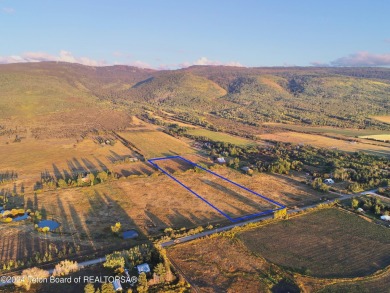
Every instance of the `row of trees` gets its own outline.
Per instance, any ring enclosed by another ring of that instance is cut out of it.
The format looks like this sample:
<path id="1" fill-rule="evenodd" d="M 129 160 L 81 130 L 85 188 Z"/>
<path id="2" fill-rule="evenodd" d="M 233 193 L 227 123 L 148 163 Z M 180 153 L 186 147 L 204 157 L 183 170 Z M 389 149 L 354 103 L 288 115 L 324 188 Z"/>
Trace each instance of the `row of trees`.
<path id="1" fill-rule="evenodd" d="M 56 188 L 56 187 L 60 188 L 77 187 L 90 186 L 108 181 L 110 180 L 117 179 L 117 174 L 113 172 L 109 171 L 100 171 L 102 172 L 94 173 L 90 172 L 85 174 L 81 173 L 75 174 L 74 176 L 66 178 L 61 178 L 57 179 L 50 175 L 41 175 L 41 182 L 37 185 L 43 188 Z"/>
<path id="2" fill-rule="evenodd" d="M 360 198 L 353 198 L 351 202 L 351 206 L 355 209 L 361 208 L 366 211 L 370 211 L 376 215 L 390 215 L 390 206 L 383 204 L 378 198 L 374 197 L 364 197 Z"/>

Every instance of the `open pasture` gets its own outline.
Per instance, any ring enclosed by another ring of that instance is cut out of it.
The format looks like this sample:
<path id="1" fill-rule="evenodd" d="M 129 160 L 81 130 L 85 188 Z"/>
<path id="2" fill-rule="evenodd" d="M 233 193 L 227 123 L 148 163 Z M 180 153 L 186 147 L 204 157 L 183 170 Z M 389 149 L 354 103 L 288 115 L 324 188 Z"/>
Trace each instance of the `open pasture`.
<path id="1" fill-rule="evenodd" d="M 195 128 L 197 129 L 189 129 L 188 134 L 196 136 L 201 136 L 206 137 L 212 141 L 223 142 L 229 143 L 237 145 L 244 146 L 255 144 L 255 142 L 247 139 L 220 132 L 217 132 L 199 128 Z"/>
<path id="2" fill-rule="evenodd" d="M 300 132 L 317 134 L 332 135 L 339 135 L 349 137 L 357 137 L 370 135 L 374 135 L 385 134 L 389 132 L 382 130 L 366 129 L 342 128 L 331 127 L 329 126 L 312 126 L 292 124 L 276 123 L 269 122 L 262 125 L 271 128 L 276 128 L 290 130 Z"/>
<path id="3" fill-rule="evenodd" d="M 217 211 L 232 222 L 246 219 L 264 214 L 268 214 L 277 209 L 283 208 L 283 205 L 264 196 L 219 174 L 209 170 L 182 157 L 169 157 L 167 158 L 152 159 L 148 161 L 154 165 L 189 192 Z M 164 164 L 172 161 L 176 162 L 182 170 L 187 165 L 192 165 L 196 170 L 190 181 L 188 175 L 180 178 L 176 175 L 168 174 L 172 171 L 171 166 L 167 167 Z M 239 203 L 236 206 L 235 202 Z"/>
<path id="4" fill-rule="evenodd" d="M 314 145 L 312 146 L 327 148 L 338 149 L 343 151 L 352 152 L 364 151 L 365 152 L 377 155 L 388 156 L 390 155 L 390 148 L 386 146 L 381 145 L 377 145 L 370 143 L 363 143 L 359 141 L 358 142 L 332 138 L 315 134 L 310 134 L 295 132 L 277 132 L 279 133 L 265 134 L 259 136 L 261 139 L 274 141 L 278 141 L 288 143 Z"/>
<path id="5" fill-rule="evenodd" d="M 370 139 L 372 140 L 383 141 L 387 142 L 390 141 L 390 134 L 380 134 L 378 135 L 372 135 L 364 136 L 360 136 L 360 138 Z"/>
<path id="6" fill-rule="evenodd" d="M 385 123 L 390 124 L 390 116 L 372 116 L 374 117 L 370 117 L 381 122 Z"/>
<path id="7" fill-rule="evenodd" d="M 19 142 L 11 142 L 7 144 L 0 138 L 0 153 L 5 155 L 0 159 L 0 170 L 13 170 L 17 172 L 19 180 L 23 180 L 24 184 L 28 190 L 33 187 L 34 183 L 41 180 L 41 172 L 56 179 L 62 179 L 69 178 L 73 173 L 84 172 L 92 172 L 96 173 L 105 170 L 110 170 L 115 167 L 124 167 L 116 164 L 127 157 L 134 157 L 137 155 L 118 141 L 113 146 L 109 145 L 102 146 L 94 141 L 92 137 L 88 137 L 78 142 L 74 139 L 45 139 L 39 140 L 27 137 Z M 129 163 L 125 165 L 131 166 Z"/>
<path id="8" fill-rule="evenodd" d="M 135 146 L 138 151 L 143 155 L 148 158 L 154 157 L 158 157 L 172 155 L 177 155 L 194 153 L 196 151 L 189 147 L 185 141 L 175 138 L 169 135 L 157 130 L 141 130 L 137 131 L 125 131 L 117 133 L 123 138 Z"/>

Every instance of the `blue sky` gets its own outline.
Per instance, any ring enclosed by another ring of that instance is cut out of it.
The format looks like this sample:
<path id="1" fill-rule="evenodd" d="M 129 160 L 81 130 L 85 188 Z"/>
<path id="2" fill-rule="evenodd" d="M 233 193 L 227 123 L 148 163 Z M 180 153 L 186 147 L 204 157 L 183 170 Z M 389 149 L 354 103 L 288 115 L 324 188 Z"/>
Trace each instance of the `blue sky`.
<path id="1" fill-rule="evenodd" d="M 0 0 L 0 63 L 53 60 L 75 62 L 92 65 L 125 64 L 157 68 L 175 68 L 198 64 L 218 64 L 252 66 L 296 66 L 324 65 L 347 66 L 390 66 L 390 0 L 364 1 L 335 1 L 265 0 L 249 1 L 207 0 L 187 1 L 179 0 L 143 1 L 119 0 L 112 1 L 66 0 Z"/>

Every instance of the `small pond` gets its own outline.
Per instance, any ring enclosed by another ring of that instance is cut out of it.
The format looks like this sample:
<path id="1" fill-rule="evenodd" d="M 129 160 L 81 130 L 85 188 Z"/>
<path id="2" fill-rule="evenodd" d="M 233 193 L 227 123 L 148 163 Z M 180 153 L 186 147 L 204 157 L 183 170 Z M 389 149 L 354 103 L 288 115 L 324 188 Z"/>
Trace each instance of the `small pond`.
<path id="1" fill-rule="evenodd" d="M 139 236 L 138 232 L 135 230 L 127 230 L 129 231 L 125 231 L 122 233 L 122 237 L 125 239 L 131 239 L 135 238 Z"/>
<path id="2" fill-rule="evenodd" d="M 19 221 L 26 220 L 28 217 L 29 216 L 27 212 L 25 213 L 23 214 L 25 215 L 18 216 L 12 219 L 14 220 L 11 221 Z"/>
<path id="3" fill-rule="evenodd" d="M 52 231 L 58 228 L 60 225 L 59 223 L 53 220 L 43 220 L 39 222 L 38 225 L 39 228 L 49 227 L 50 229 L 50 231 Z"/>

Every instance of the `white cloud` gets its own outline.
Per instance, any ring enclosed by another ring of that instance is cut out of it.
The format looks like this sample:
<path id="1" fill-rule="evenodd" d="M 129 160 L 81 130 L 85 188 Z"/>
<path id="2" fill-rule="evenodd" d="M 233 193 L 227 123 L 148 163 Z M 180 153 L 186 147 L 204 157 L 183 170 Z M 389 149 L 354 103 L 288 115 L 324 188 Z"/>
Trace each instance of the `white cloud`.
<path id="1" fill-rule="evenodd" d="M 244 66 L 240 63 L 236 61 L 224 62 L 226 63 L 215 60 L 210 60 L 206 57 L 202 57 L 197 60 L 193 62 L 184 62 L 178 65 L 178 67 L 185 68 L 183 67 L 188 67 L 194 65 L 214 65 L 233 66 L 242 67 Z"/>
<path id="2" fill-rule="evenodd" d="M 20 55 L 6 56 L 0 56 L 0 63 L 4 64 L 13 63 L 33 62 L 52 61 L 62 62 L 77 63 L 90 66 L 103 66 L 108 64 L 103 60 L 94 60 L 87 57 L 75 57 L 70 51 L 61 50 L 58 55 L 53 55 L 43 52 L 26 52 Z"/>
<path id="3" fill-rule="evenodd" d="M 0 10 L 4 13 L 8 14 L 12 14 L 16 11 L 12 8 L 10 7 L 4 7 Z"/>
<path id="4" fill-rule="evenodd" d="M 228 62 L 222 62 L 214 60 L 210 60 L 206 57 L 202 57 L 195 61 L 191 62 L 185 62 L 178 64 L 160 64 L 156 66 L 153 66 L 146 62 L 140 60 L 120 62 L 121 61 L 116 61 L 112 63 L 108 63 L 103 60 L 96 60 L 86 57 L 78 57 L 74 56 L 71 52 L 65 50 L 61 50 L 58 55 L 54 55 L 44 52 L 26 52 L 20 55 L 0 56 L 0 64 L 19 63 L 35 62 L 52 61 L 62 62 L 77 63 L 84 65 L 91 66 L 97 66 L 120 65 L 120 64 L 142 68 L 154 69 L 163 70 L 179 68 L 183 68 L 195 65 L 214 65 L 233 66 L 242 67 L 243 65 L 238 62 L 234 61 Z M 122 54 L 115 52 L 115 54 L 120 57 Z M 129 57 L 131 55 L 125 54 Z"/>
<path id="5" fill-rule="evenodd" d="M 353 67 L 360 66 L 390 66 L 390 53 L 380 54 L 375 54 L 363 51 L 364 52 L 359 52 L 343 57 L 342 57 L 330 62 L 331 66 L 349 66 Z"/>
<path id="6" fill-rule="evenodd" d="M 149 69 L 154 68 L 151 65 L 145 62 L 139 60 L 135 60 L 137 61 L 131 62 L 129 64 L 125 64 L 128 65 L 141 68 L 145 68 Z"/>

